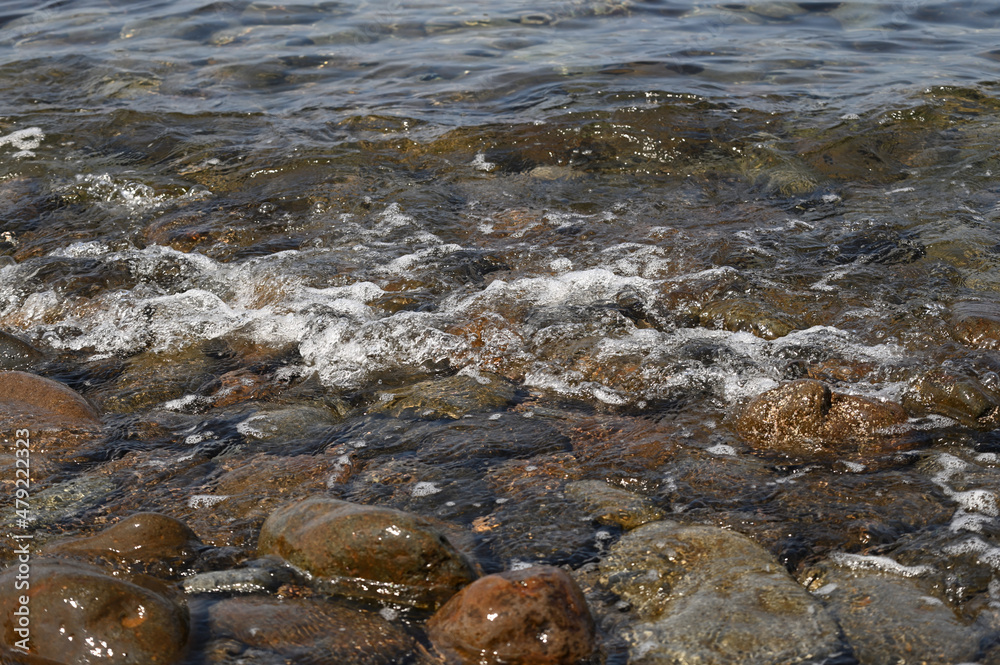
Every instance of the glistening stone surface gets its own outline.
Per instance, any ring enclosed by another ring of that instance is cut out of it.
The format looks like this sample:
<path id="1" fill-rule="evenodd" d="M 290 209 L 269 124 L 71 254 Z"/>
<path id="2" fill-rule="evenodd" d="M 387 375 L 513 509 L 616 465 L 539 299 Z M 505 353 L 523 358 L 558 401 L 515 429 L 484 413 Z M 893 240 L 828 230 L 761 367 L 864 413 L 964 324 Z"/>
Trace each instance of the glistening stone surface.
<path id="1" fill-rule="evenodd" d="M 0 576 L 0 615 L 3 621 L 3 642 L 13 646 L 19 638 L 14 631 L 20 596 L 28 596 L 31 611 L 31 649 L 36 655 L 69 665 L 101 662 L 118 665 L 166 665 L 180 661 L 187 647 L 188 627 L 187 613 L 170 600 L 148 589 L 105 574 L 101 569 L 76 562 L 36 559 L 31 562 L 29 590 L 17 590 L 15 586 L 17 568 L 10 568 Z"/>
<path id="2" fill-rule="evenodd" d="M 435 647 L 447 657 L 462 663 L 524 665 L 573 665 L 588 659 L 595 647 L 594 623 L 582 592 L 570 576 L 561 569 L 548 566 L 538 566 L 486 576 L 466 587 L 443 606 L 428 622 L 428 633 Z"/>
<path id="3" fill-rule="evenodd" d="M 704 526 L 681 526 L 669 521 L 649 523 L 626 534 L 600 563 L 601 583 L 631 606 L 631 615 L 624 620 L 618 632 L 628 645 L 632 664 L 722 665 L 785 665 L 818 661 L 842 653 L 837 626 L 818 601 L 802 588 L 769 553 L 742 535 L 719 528 Z"/>
<path id="4" fill-rule="evenodd" d="M 387 599 L 386 594 L 391 594 L 392 600 L 437 606 L 477 576 L 475 564 L 455 547 L 440 528 L 426 518 L 393 509 L 355 504 L 330 498 L 315 497 L 284 506 L 273 513 L 263 525 L 258 550 L 262 555 L 275 554 L 319 577 L 326 578 L 335 585 L 330 590 L 365 596 L 370 592 L 377 598 Z"/>

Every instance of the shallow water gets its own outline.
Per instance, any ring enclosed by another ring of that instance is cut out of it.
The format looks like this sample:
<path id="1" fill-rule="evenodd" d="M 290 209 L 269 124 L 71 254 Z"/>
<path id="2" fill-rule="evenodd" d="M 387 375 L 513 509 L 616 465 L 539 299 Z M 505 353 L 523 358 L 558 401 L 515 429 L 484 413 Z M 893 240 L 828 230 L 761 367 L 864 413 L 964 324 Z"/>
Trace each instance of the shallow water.
<path id="1" fill-rule="evenodd" d="M 106 413 L 106 442 L 48 480 L 48 486 L 81 487 L 77 503 L 54 499 L 44 525 L 53 532 L 82 530 L 137 509 L 164 511 L 187 520 L 207 543 L 248 549 L 265 514 L 295 482 L 353 500 L 397 506 L 465 526 L 487 571 L 533 561 L 579 566 L 598 557 L 617 531 L 570 518 L 561 490 L 572 480 L 601 479 L 641 494 L 677 517 L 732 527 L 764 544 L 795 572 L 831 552 L 891 557 L 900 566 L 962 571 L 934 583 L 966 618 L 996 603 L 998 458 L 1000 444 L 990 412 L 1000 403 L 998 346 L 961 333 L 963 311 L 1000 301 L 1000 192 L 995 137 L 1000 124 L 1000 54 L 993 39 L 1000 15 L 994 3 L 679 2 L 421 3 L 348 1 L 295 4 L 95 1 L 4 4 L 0 11 L 0 323 L 49 354 L 33 371 L 65 381 Z M 805 376 L 822 379 L 840 392 L 900 402 L 910 417 L 902 445 L 874 458 L 854 451 L 819 461 L 757 451 L 732 429 L 736 407 L 780 382 Z M 496 387 L 490 373 L 510 379 L 511 396 L 472 394 L 468 403 L 440 402 L 426 385 L 408 402 L 396 394 L 412 384 L 462 375 Z M 964 380 L 957 402 L 923 396 L 921 376 L 938 368 Z M 271 469 L 274 478 L 230 477 L 240 467 Z M 238 498 L 254 491 L 269 498 L 263 506 Z"/>

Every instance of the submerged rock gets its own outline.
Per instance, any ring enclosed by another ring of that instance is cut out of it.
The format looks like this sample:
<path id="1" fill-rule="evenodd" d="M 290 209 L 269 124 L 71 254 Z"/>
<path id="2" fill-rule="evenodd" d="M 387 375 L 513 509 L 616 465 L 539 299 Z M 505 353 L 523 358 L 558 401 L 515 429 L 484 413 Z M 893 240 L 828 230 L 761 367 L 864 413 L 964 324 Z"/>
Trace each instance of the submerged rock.
<path id="1" fill-rule="evenodd" d="M 20 426 L 36 429 L 45 428 L 61 429 L 66 428 L 94 429 L 101 426 L 101 418 L 96 408 L 86 399 L 68 387 L 55 381 L 22 371 L 0 372 L 0 416 L 4 419 L 20 420 Z"/>
<path id="2" fill-rule="evenodd" d="M 1000 305 L 991 302 L 975 301 L 964 301 L 954 304 L 952 313 L 951 322 L 952 335 L 959 341 L 971 347 L 994 350 L 1000 350 Z"/>
<path id="3" fill-rule="evenodd" d="M 567 483 L 565 490 L 567 496 L 591 512 L 591 517 L 600 523 L 619 526 L 627 530 L 635 528 L 649 522 L 665 518 L 665 512 L 643 496 L 609 485 L 604 481 L 584 480 Z"/>
<path id="4" fill-rule="evenodd" d="M 963 425 L 985 429 L 993 429 L 1000 425 L 1000 395 L 986 386 L 972 373 L 959 369 L 955 370 L 944 367 L 936 367 L 913 379 L 904 397 L 904 403 L 908 408 L 939 414 L 960 421 Z"/>
<path id="5" fill-rule="evenodd" d="M 473 374 L 459 374 L 448 378 L 425 381 L 406 387 L 383 393 L 383 399 L 369 411 L 375 413 L 385 413 L 398 418 L 408 413 L 426 419 L 457 419 L 473 411 L 501 409 L 512 404 L 517 395 L 517 387 L 506 378 L 495 374 L 477 372 Z"/>
<path id="6" fill-rule="evenodd" d="M 561 569 L 547 566 L 539 566 L 482 577 L 466 587 L 445 604 L 427 623 L 428 633 L 433 644 L 450 662 L 489 665 L 499 664 L 520 665 L 574 665 L 590 657 L 595 647 L 595 626 L 583 594 L 570 576 Z"/>
<path id="7" fill-rule="evenodd" d="M 263 525 L 258 548 L 260 555 L 275 554 L 320 578 L 325 589 L 332 592 L 424 606 L 437 606 L 478 576 L 475 564 L 454 546 L 439 527 L 423 517 L 389 508 L 360 505 L 325 497 L 315 497 L 287 505 L 274 512 Z"/>
<path id="8" fill-rule="evenodd" d="M 864 452 L 880 452 L 893 449 L 893 438 L 883 435 L 884 429 L 907 422 L 906 412 L 899 405 L 847 394 L 833 393 L 825 383 L 809 379 L 802 379 L 783 384 L 752 399 L 736 415 L 736 431 L 754 446 L 796 456 L 809 456 L 858 449 Z"/>
<path id="9" fill-rule="evenodd" d="M 945 665 L 975 661 L 985 630 L 962 621 L 951 607 L 936 596 L 932 584 L 925 583 L 919 578 L 925 567 L 902 566 L 885 557 L 870 557 L 840 554 L 835 561 L 826 561 L 808 573 L 809 587 L 837 620 L 861 665 L 878 665 L 903 661 L 928 665 Z"/>
<path id="10" fill-rule="evenodd" d="M 325 601 L 302 599 L 280 599 L 247 597 L 222 600 L 208 607 L 206 619 L 207 628 L 215 639 L 231 639 L 250 647 L 266 650 L 282 657 L 276 662 L 335 663 L 346 665 L 389 665 L 402 662 L 414 651 L 414 640 L 402 629 L 379 615 Z"/>
<path id="11" fill-rule="evenodd" d="M 723 529 L 705 526 L 683 526 L 667 521 L 649 523 L 623 536 L 599 565 L 602 584 L 631 606 L 632 613 L 618 630 L 630 649 L 630 663 L 645 664 L 687 663 L 702 665 L 786 665 L 820 661 L 843 653 L 838 627 L 819 602 L 812 598 L 769 553 L 742 535 Z"/>
<path id="12" fill-rule="evenodd" d="M 0 370 L 15 370 L 24 369 L 43 357 L 42 352 L 20 338 L 0 330 Z"/>
<path id="13" fill-rule="evenodd" d="M 165 597 L 148 589 L 111 576 L 92 566 L 74 562 L 34 559 L 31 564 L 29 589 L 17 590 L 15 586 L 17 568 L 10 568 L 0 576 L 0 614 L 3 620 L 2 642 L 13 647 L 19 639 L 14 629 L 17 624 L 14 613 L 21 605 L 21 596 L 26 596 L 31 613 L 30 644 L 32 654 L 68 665 L 99 661 L 127 665 L 169 664 L 180 661 L 187 647 L 188 623 L 186 612 Z"/>
<path id="14" fill-rule="evenodd" d="M 724 300 L 710 303 L 699 312 L 699 322 L 702 326 L 719 328 L 733 332 L 749 332 L 761 338 L 771 340 L 786 336 L 795 329 L 804 327 L 788 317 L 761 303 L 742 300 Z"/>
<path id="15" fill-rule="evenodd" d="M 174 576 L 194 560 L 202 543 L 191 529 L 177 519 L 156 513 L 136 513 L 91 536 L 72 538 L 50 544 L 46 549 L 47 553 L 57 555 L 73 555 L 115 562 L 130 572 L 149 572 L 165 576 Z"/>

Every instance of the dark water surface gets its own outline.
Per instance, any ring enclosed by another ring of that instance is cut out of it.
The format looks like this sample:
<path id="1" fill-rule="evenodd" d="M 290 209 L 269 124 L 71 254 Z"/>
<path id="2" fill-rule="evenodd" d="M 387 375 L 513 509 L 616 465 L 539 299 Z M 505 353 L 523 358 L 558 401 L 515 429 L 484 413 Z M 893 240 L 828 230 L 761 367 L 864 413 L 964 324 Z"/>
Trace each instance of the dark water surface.
<path id="1" fill-rule="evenodd" d="M 263 517 L 285 498 L 317 492 L 434 515 L 465 528 L 487 572 L 538 561 L 577 568 L 595 560 L 621 531 L 594 523 L 561 492 L 569 481 L 598 479 L 641 495 L 677 519 L 725 526 L 753 537 L 796 574 L 833 552 L 885 557 L 928 571 L 936 593 L 967 623 L 1000 604 L 1000 435 L 1000 63 L 998 2 L 558 2 L 250 2 L 62 0 L 0 3 L 0 325 L 48 354 L 31 370 L 64 381 L 96 403 L 107 420 L 103 444 L 37 484 L 52 491 L 38 508 L 41 531 L 83 532 L 139 509 L 182 517 L 207 542 L 247 559 Z M 785 380 L 821 379 L 837 392 L 901 403 L 909 420 L 889 447 L 817 458 L 761 449 L 733 427 L 739 405 Z M 320 460 L 318 481 L 296 466 L 305 456 Z M 245 464 L 261 473 L 243 481 L 230 475 Z"/>

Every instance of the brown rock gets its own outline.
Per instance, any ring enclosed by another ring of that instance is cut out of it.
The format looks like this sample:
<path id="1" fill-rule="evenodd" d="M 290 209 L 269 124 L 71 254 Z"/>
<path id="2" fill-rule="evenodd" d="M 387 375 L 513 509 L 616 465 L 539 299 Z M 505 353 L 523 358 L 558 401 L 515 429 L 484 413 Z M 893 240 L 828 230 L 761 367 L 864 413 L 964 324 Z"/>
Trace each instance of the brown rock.
<path id="1" fill-rule="evenodd" d="M 719 328 L 734 332 L 749 332 L 764 339 L 772 340 L 785 336 L 795 329 L 803 326 L 780 313 L 761 303 L 741 300 L 724 300 L 711 303 L 702 309 L 699 315 L 699 321 L 702 326 Z"/>
<path id="2" fill-rule="evenodd" d="M 409 414 L 428 419 L 437 419 L 441 418 L 458 419 L 470 412 L 481 410 L 495 410 L 509 406 L 517 395 L 517 387 L 506 378 L 492 373 L 483 372 L 472 375 L 460 374 L 448 378 L 425 381 L 386 393 L 382 401 L 369 410 L 373 413 L 386 413 L 397 418 Z"/>
<path id="3" fill-rule="evenodd" d="M 859 449 L 866 452 L 875 452 L 892 448 L 894 444 L 892 437 L 882 436 L 881 430 L 906 422 L 906 414 L 900 405 L 852 395 L 833 393 L 826 384 L 811 379 L 803 379 L 784 384 L 755 397 L 738 412 L 736 422 L 736 431 L 754 446 L 795 455 L 811 455 Z"/>
<path id="4" fill-rule="evenodd" d="M 78 555 L 114 561 L 131 571 L 144 572 L 151 568 L 162 574 L 176 573 L 178 569 L 193 560 L 201 543 L 196 534 L 188 527 L 177 519 L 157 513 L 138 513 L 123 519 L 114 525 L 88 537 L 72 538 L 54 543 L 46 548 L 47 553 L 54 554 Z"/>
<path id="5" fill-rule="evenodd" d="M 582 592 L 572 578 L 561 569 L 547 566 L 539 566 L 486 576 L 468 586 L 450 600 L 427 623 L 428 634 L 434 646 L 452 662 L 492 664 L 570 665 L 589 659 L 595 647 L 594 623 Z"/>
<path id="6" fill-rule="evenodd" d="M 355 504 L 330 498 L 316 497 L 286 505 L 274 512 L 263 525 L 258 548 L 260 555 L 276 554 L 317 576 L 328 579 L 327 591 L 355 596 L 385 599 L 387 593 L 396 601 L 435 607 L 477 577 L 476 566 L 455 547 L 435 524 L 422 517 L 393 509 Z"/>
<path id="7" fill-rule="evenodd" d="M 290 662 L 320 662 L 344 665 L 387 665 L 404 661 L 414 648 L 414 640 L 402 629 L 378 615 L 324 601 L 301 599 L 278 599 L 245 597 L 228 599 L 215 603 L 208 608 L 206 623 L 213 637 L 234 639 L 250 646 L 275 652 L 288 658 Z"/>
<path id="8" fill-rule="evenodd" d="M 2 643 L 13 647 L 20 638 L 15 632 L 16 620 L 14 613 L 21 605 L 22 596 L 27 597 L 30 610 L 30 650 L 34 655 L 67 664 L 110 662 L 122 665 L 163 665 L 179 661 L 187 647 L 188 625 L 186 613 L 168 599 L 148 589 L 107 575 L 95 567 L 75 562 L 34 559 L 31 563 L 29 589 L 17 590 L 15 585 L 18 569 L 12 566 L 0 576 L 0 615 L 3 627 Z"/>
<path id="9" fill-rule="evenodd" d="M 79 427 L 92 428 L 101 426 L 101 418 L 96 408 L 80 395 L 61 383 L 29 373 L 18 371 L 0 372 L 0 416 L 17 418 L 36 427 Z"/>
<path id="10" fill-rule="evenodd" d="M 993 429 L 1000 425 L 1000 396 L 988 388 L 975 376 L 970 372 L 942 367 L 936 367 L 913 379 L 903 401 L 909 408 L 936 413 L 957 420 L 967 426 L 985 429 Z"/>
<path id="11" fill-rule="evenodd" d="M 1000 305 L 991 302 L 973 301 L 965 301 L 954 304 L 951 321 L 952 334 L 955 339 L 971 347 L 995 350 L 1000 350 Z"/>

